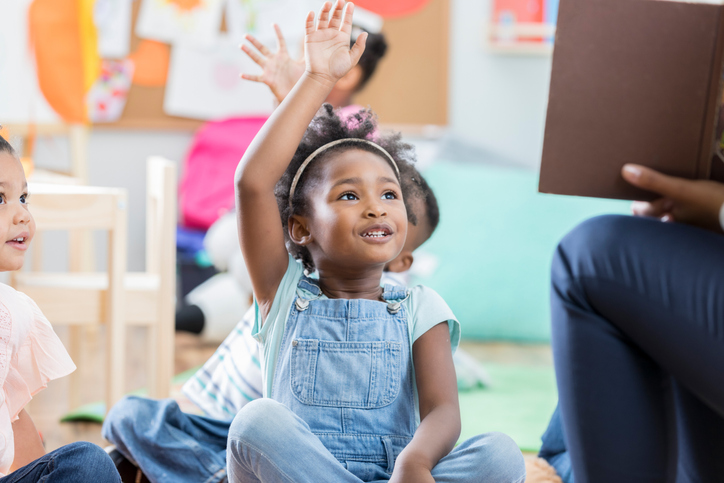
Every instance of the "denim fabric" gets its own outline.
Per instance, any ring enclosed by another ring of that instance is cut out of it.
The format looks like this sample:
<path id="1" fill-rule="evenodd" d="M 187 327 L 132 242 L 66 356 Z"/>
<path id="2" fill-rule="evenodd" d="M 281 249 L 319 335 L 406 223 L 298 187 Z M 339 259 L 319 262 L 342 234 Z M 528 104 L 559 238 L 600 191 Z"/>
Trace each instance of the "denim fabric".
<path id="1" fill-rule="evenodd" d="M 41 457 L 29 464 L 4 477 L 0 477 L 0 483 L 120 483 L 121 479 L 111 459 L 102 448 L 87 442 L 78 442 L 64 446 Z"/>
<path id="2" fill-rule="evenodd" d="M 573 230 L 560 242 L 552 264 L 552 342 L 560 403 L 560 414 L 575 479 L 578 483 L 711 482 L 724 480 L 724 320 L 724 236 L 682 224 L 622 216 L 605 216 L 588 220 Z"/>
<path id="3" fill-rule="evenodd" d="M 103 436 L 117 447 L 120 452 L 139 467 L 153 483 L 213 483 L 226 481 L 226 449 L 228 432 L 231 421 L 225 421 L 187 414 L 182 412 L 175 401 L 169 399 L 160 401 L 130 396 L 121 400 L 111 409 L 106 417 L 102 430 Z"/>
<path id="4" fill-rule="evenodd" d="M 396 458 L 411 439 L 417 426 L 412 361 L 406 309 L 401 302 L 408 296 L 405 289 L 386 285 L 383 296 L 387 303 L 360 299 L 323 299 L 320 288 L 310 279 L 302 277 L 284 329 L 270 398 L 251 402 L 238 413 L 231 427 L 228 446 L 228 473 L 231 482 L 352 482 L 387 481 L 393 471 Z M 516 445 L 506 435 L 490 434 L 467 441 L 439 463 L 433 474 L 440 473 L 440 481 L 491 481 L 510 482 L 523 481 L 525 474 L 522 456 Z"/>
<path id="5" fill-rule="evenodd" d="M 307 423 L 281 403 L 267 398 L 251 402 L 240 411 L 230 428 L 228 452 L 229 481 L 235 483 L 311 483 L 332 482 L 337 483 L 386 482 L 391 478 L 385 467 L 378 464 L 356 460 L 340 461 L 332 455 L 318 435 L 314 434 Z M 503 433 L 487 433 L 466 440 L 438 462 L 431 474 L 437 483 L 522 483 L 525 479 L 525 469 L 522 455 L 514 441 Z"/>
<path id="6" fill-rule="evenodd" d="M 571 466 L 570 457 L 568 452 L 560 416 L 560 408 L 557 406 L 552 416 L 548 426 L 545 432 L 541 438 L 542 444 L 538 456 L 546 460 L 556 471 L 563 483 L 574 483 L 574 479 Z"/>
<path id="7" fill-rule="evenodd" d="M 416 428 L 411 359 L 406 308 L 398 304 L 399 311 L 393 315 L 388 309 L 388 304 L 364 299 L 319 299 L 321 291 L 313 281 L 304 278 L 299 281 L 296 301 L 292 306 L 283 337 L 271 394 L 272 399 L 280 402 L 305 421 L 326 447 L 340 462 L 361 462 L 378 464 L 391 473 L 397 456 L 410 441 Z M 393 304 L 406 297 L 405 290 L 386 285 L 382 297 Z"/>

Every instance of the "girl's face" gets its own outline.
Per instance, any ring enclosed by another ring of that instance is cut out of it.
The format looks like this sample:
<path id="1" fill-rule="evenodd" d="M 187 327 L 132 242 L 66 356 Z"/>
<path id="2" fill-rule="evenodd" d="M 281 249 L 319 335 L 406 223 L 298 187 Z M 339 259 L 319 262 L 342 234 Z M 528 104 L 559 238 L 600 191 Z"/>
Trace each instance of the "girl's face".
<path id="1" fill-rule="evenodd" d="M 311 213 L 300 220 L 309 236 L 306 244 L 318 269 L 323 270 L 328 266 L 365 268 L 385 264 L 396 257 L 402 249 L 405 242 L 407 230 L 407 215 L 399 183 L 390 164 L 378 155 L 364 150 L 351 149 L 334 154 L 320 168 L 318 181 L 309 193 Z"/>
<path id="2" fill-rule="evenodd" d="M 23 264 L 26 251 L 35 232 L 35 223 L 28 209 L 27 200 L 27 184 L 21 164 L 17 159 L 7 152 L 0 152 L 0 271 L 12 271 L 20 269 Z"/>

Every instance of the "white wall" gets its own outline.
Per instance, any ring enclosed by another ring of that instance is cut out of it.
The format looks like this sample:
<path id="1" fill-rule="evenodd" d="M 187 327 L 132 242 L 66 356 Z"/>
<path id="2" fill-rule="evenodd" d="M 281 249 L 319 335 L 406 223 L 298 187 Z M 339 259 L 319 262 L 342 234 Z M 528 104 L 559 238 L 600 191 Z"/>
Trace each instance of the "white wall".
<path id="1" fill-rule="evenodd" d="M 160 155 L 178 163 L 180 176 L 181 164 L 192 138 L 192 133 L 165 131 L 124 131 L 96 129 L 91 133 L 88 150 L 90 184 L 98 186 L 121 187 L 128 189 L 129 241 L 128 250 L 129 270 L 138 271 L 145 269 L 145 206 L 146 186 L 145 165 L 147 156 Z M 39 139 L 35 159 L 38 166 L 48 169 L 67 169 L 69 165 L 69 155 L 67 140 L 61 138 Z M 67 247 L 65 239 L 51 235 L 56 243 L 44 244 L 44 255 L 51 269 L 63 268 Z M 104 252 L 102 246 L 96 249 L 101 267 L 104 259 Z"/>
<path id="2" fill-rule="evenodd" d="M 486 51 L 483 40 L 484 36 L 483 27 L 489 22 L 492 0 L 451 0 L 450 78 L 449 83 L 450 126 L 454 135 L 468 142 L 527 166 L 538 168 L 540 159 L 551 65 L 551 56 L 522 56 L 497 54 Z"/>

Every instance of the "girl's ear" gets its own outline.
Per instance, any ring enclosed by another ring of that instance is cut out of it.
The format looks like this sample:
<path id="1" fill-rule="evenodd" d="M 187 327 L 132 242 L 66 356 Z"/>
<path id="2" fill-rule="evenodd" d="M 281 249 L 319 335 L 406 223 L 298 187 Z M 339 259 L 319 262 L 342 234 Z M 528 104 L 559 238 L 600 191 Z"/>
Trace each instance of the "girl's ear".
<path id="1" fill-rule="evenodd" d="M 290 239 L 295 245 L 305 246 L 312 242 L 312 236 L 308 228 L 307 220 L 305 217 L 298 215 L 293 215 L 288 220 L 288 230 Z"/>

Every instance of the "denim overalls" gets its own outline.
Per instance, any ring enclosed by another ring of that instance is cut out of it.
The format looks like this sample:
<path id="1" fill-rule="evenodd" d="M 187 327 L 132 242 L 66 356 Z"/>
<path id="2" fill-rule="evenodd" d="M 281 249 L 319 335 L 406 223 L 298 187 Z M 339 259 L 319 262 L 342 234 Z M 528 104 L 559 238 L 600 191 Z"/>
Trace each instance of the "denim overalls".
<path id="1" fill-rule="evenodd" d="M 387 285 L 382 296 L 387 303 L 361 299 L 321 299 L 322 292 L 313 280 L 303 277 L 297 285 L 297 293 L 285 328 L 272 385 L 271 398 L 283 404 L 304 420 L 329 451 L 354 474 L 361 478 L 371 470 L 370 463 L 391 473 L 396 458 L 412 438 L 417 425 L 413 385 L 413 372 L 406 308 L 401 304 L 409 294 L 405 289 Z"/>

